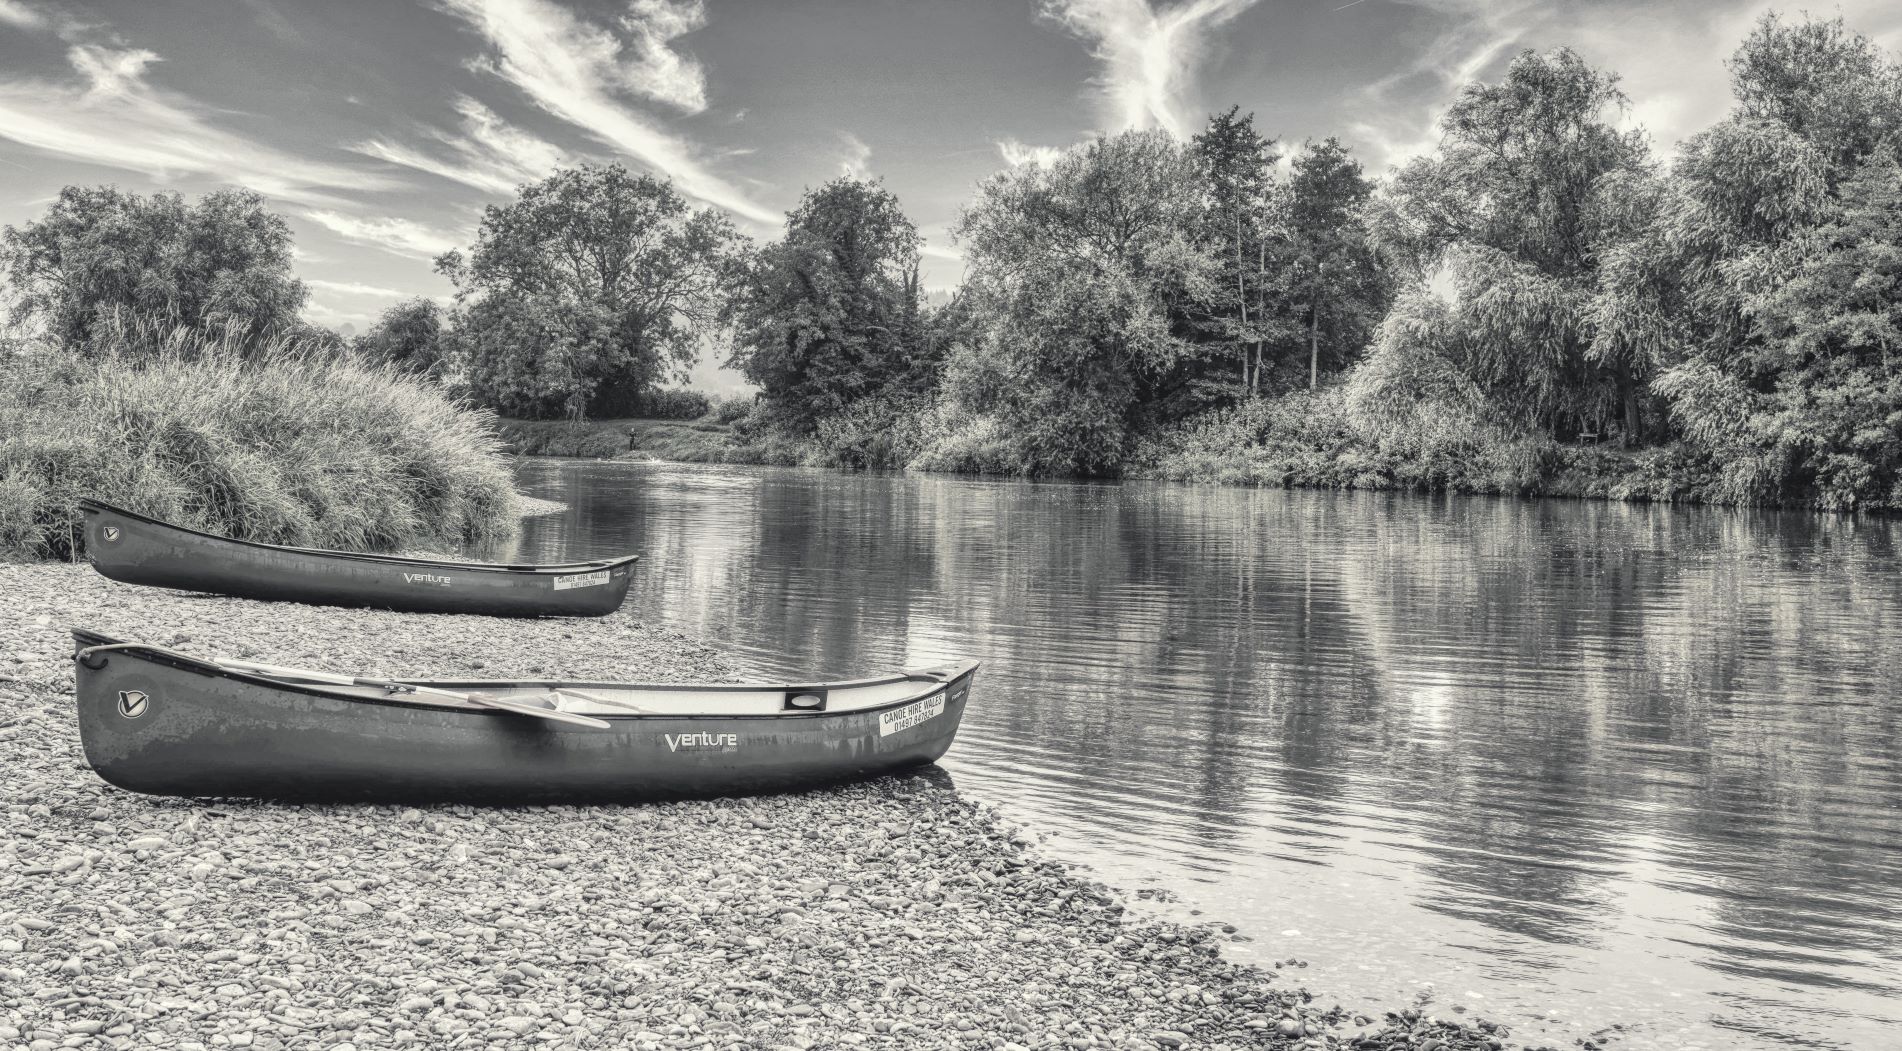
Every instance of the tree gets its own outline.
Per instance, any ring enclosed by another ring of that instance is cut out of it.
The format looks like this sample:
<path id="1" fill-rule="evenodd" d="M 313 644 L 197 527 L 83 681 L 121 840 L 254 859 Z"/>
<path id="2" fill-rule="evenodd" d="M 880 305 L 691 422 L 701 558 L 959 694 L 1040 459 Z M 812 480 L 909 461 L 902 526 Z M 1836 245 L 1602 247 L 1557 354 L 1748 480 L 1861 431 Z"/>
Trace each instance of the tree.
<path id="1" fill-rule="evenodd" d="M 1189 154 L 1207 198 L 1200 233 L 1219 269 L 1209 301 L 1194 311 L 1213 343 L 1239 359 L 1239 390 L 1249 394 L 1259 389 L 1264 347 L 1274 331 L 1268 320 L 1269 245 L 1274 234 L 1278 202 L 1271 171 L 1278 158 L 1274 140 L 1254 129 L 1253 114 L 1242 115 L 1238 106 L 1211 117 L 1205 129 L 1191 140 Z"/>
<path id="2" fill-rule="evenodd" d="M 444 313 L 440 305 L 427 297 L 418 296 L 401 302 L 385 311 L 370 331 L 356 338 L 352 347 L 358 354 L 380 361 L 394 364 L 407 371 L 426 375 L 436 373 L 442 367 L 445 351 Z"/>
<path id="3" fill-rule="evenodd" d="M 1902 226 L 1902 65 L 1837 20 L 1792 25 L 1766 14 L 1730 61 L 1737 107 L 1725 120 L 1686 141 L 1669 180 L 1641 205 L 1650 218 L 1641 238 L 1614 259 L 1597 306 L 1601 339 L 1656 364 L 1656 388 L 1684 436 L 1717 466 L 1719 495 L 1738 502 L 1806 497 L 1835 508 L 1902 505 L 1897 473 L 1902 461 L 1902 391 L 1898 390 Z"/>
<path id="4" fill-rule="evenodd" d="M 1340 363 L 1367 345 L 1391 298 L 1390 283 L 1373 249 L 1364 216 L 1375 189 L 1348 148 L 1332 137 L 1319 144 L 1308 143 L 1293 161 L 1286 208 L 1286 227 L 1290 260 L 1288 284 L 1305 312 L 1309 390 L 1318 388 L 1324 332 Z"/>
<path id="5" fill-rule="evenodd" d="M 1446 266 L 1459 295 L 1448 322 L 1463 329 L 1464 367 L 1512 419 L 1557 434 L 1572 428 L 1592 429 L 1609 408 L 1623 401 L 1628 439 L 1637 432 L 1639 378 L 1624 359 L 1604 364 L 1590 356 L 1594 341 L 1593 303 L 1603 254 L 1631 235 L 1617 192 L 1648 169 L 1646 144 L 1640 131 L 1619 132 L 1607 113 L 1626 104 L 1614 77 L 1594 70 L 1568 49 L 1543 54 L 1527 51 L 1515 58 L 1501 84 L 1467 86 L 1443 119 L 1439 153 L 1402 168 L 1376 211 L 1376 237 L 1383 250 L 1419 280 Z"/>
<path id="6" fill-rule="evenodd" d="M 1004 379 L 971 384 L 987 393 L 987 403 L 969 407 L 997 419 L 1014 444 L 1019 468 L 1030 473 L 1094 473 L 1112 470 L 1121 462 L 1142 378 L 1172 367 L 1192 348 L 1177 330 L 1179 308 L 1212 296 L 1217 264 L 1193 235 L 1204 203 L 1194 162 L 1183 147 L 1163 131 L 1130 131 L 1073 148 L 1047 167 L 1025 165 L 999 173 L 984 183 L 959 219 L 958 236 L 967 249 L 966 290 L 984 323 L 976 345 L 965 350 L 974 362 L 956 364 L 959 370 Z"/>
<path id="7" fill-rule="evenodd" d="M 735 269 L 728 317 L 736 330 L 730 364 L 760 386 L 766 399 L 795 411 L 798 421 L 809 426 L 866 398 L 897 390 L 917 391 L 933 383 L 936 348 L 927 336 L 919 285 L 920 238 L 895 196 L 880 183 L 843 176 L 807 192 L 787 218 L 785 237 L 747 256 Z"/>
<path id="8" fill-rule="evenodd" d="M 177 194 L 136 195 L 111 187 L 68 186 L 42 218 L 0 233 L 0 266 L 14 292 L 11 321 L 40 329 L 57 341 L 77 349 L 87 347 L 101 321 L 116 316 L 146 324 L 212 328 L 246 343 L 294 328 L 307 296 L 306 287 L 292 276 L 292 237 L 284 217 L 266 210 L 262 196 L 249 190 L 217 191 L 192 204 Z"/>
<path id="9" fill-rule="evenodd" d="M 642 395 L 670 379 L 684 381 L 701 341 L 717 333 L 722 301 L 721 282 L 738 239 L 729 221 L 712 209 L 691 210 L 672 185 L 614 164 L 562 170 L 542 181 L 524 186 L 514 204 L 488 207 L 469 257 L 453 251 L 438 259 L 436 267 L 456 284 L 455 348 L 458 364 L 473 395 L 505 414 L 531 417 L 608 415 L 632 411 Z"/>

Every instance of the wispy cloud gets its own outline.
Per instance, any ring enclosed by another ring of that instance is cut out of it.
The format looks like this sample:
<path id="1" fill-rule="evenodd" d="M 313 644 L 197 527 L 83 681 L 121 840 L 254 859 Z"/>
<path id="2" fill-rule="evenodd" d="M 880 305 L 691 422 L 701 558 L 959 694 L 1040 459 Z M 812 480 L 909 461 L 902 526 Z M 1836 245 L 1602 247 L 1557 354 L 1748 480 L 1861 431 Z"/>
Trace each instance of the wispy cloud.
<path id="1" fill-rule="evenodd" d="M 411 220 L 397 217 L 357 217 L 329 210 L 316 209 L 305 212 L 306 217 L 347 240 L 373 246 L 395 254 L 428 259 L 456 247 L 458 243 L 449 235 Z"/>
<path id="2" fill-rule="evenodd" d="M 629 35 L 628 49 L 633 60 L 620 64 L 628 87 L 640 94 L 695 114 L 707 107 L 705 74 L 697 60 L 672 49 L 673 40 L 706 25 L 706 14 L 702 0 L 633 0 L 621 23 Z"/>
<path id="3" fill-rule="evenodd" d="M 0 0 L 0 24 L 9 25 L 19 29 L 37 30 L 48 27 L 48 16 L 37 8 L 28 5 L 18 0 Z"/>
<path id="4" fill-rule="evenodd" d="M 1388 76 L 1365 87 L 1353 111 L 1372 115 L 1352 125 L 1353 135 L 1368 148 L 1374 163 L 1399 164 L 1430 149 L 1439 139 L 1437 123 L 1466 84 L 1497 78 L 1516 51 L 1570 45 L 1594 66 L 1622 76 L 1621 87 L 1634 103 L 1623 123 L 1643 126 L 1661 150 L 1668 153 L 1680 140 L 1722 118 L 1732 106 L 1729 78 L 1723 65 L 1763 12 L 1788 6 L 1771 0 L 1719 0 L 1697 5 L 1661 5 L 1639 0 L 1614 0 L 1602 5 L 1543 4 L 1532 0 L 1391 0 L 1419 11 L 1421 39 L 1408 49 L 1417 57 Z M 1902 9 L 1891 0 L 1843 0 L 1834 8 L 1854 27 L 1892 45 L 1902 40 Z M 1341 12 L 1340 17 L 1357 17 L 1358 10 Z"/>
<path id="5" fill-rule="evenodd" d="M 206 109 L 149 81 L 148 71 L 161 58 L 151 50 L 99 44 L 74 44 L 66 53 L 76 79 L 64 82 L 18 77 L 0 78 L 0 137 L 80 162 L 126 170 L 162 180 L 194 177 L 247 186 L 274 198 L 303 204 L 337 204 L 336 190 L 380 189 L 390 182 L 340 166 L 291 155 L 212 125 Z"/>
<path id="6" fill-rule="evenodd" d="M 343 282 L 314 278 L 304 278 L 302 283 L 314 289 L 341 295 L 374 298 L 408 298 L 416 293 L 358 282 Z"/>
<path id="7" fill-rule="evenodd" d="M 842 174 L 858 180 L 864 180 L 871 177 L 869 164 L 872 153 L 871 147 L 853 133 L 842 131 L 840 135 L 842 146 L 842 152 L 840 165 Z"/>
<path id="8" fill-rule="evenodd" d="M 1058 147 L 1029 145 L 1014 139 L 1008 139 L 995 142 L 1001 158 L 1010 166 L 1016 167 L 1028 164 L 1047 168 L 1062 156 L 1063 150 Z"/>
<path id="9" fill-rule="evenodd" d="M 510 124 L 475 99 L 464 96 L 457 99 L 456 108 L 463 120 L 460 136 L 435 130 L 431 135 L 447 149 L 448 156 L 379 138 L 354 145 L 353 150 L 494 193 L 510 193 L 522 183 L 545 177 L 564 161 L 561 149 Z"/>
<path id="10" fill-rule="evenodd" d="M 1042 13 L 1089 43 L 1102 69 L 1097 81 L 1105 104 L 1104 120 L 1111 130 L 1160 127 L 1185 138 L 1201 123 L 1196 106 L 1194 76 L 1198 63 L 1206 56 L 1213 31 L 1254 5 L 1258 0 L 1197 0 L 1161 7 L 1150 0 L 1043 0 Z"/>
<path id="11" fill-rule="evenodd" d="M 780 214 L 754 201 L 736 186 L 708 169 L 699 157 L 694 145 L 659 125 L 623 99 L 628 92 L 658 98 L 671 91 L 676 105 L 682 98 L 703 97 L 703 80 L 697 64 L 686 66 L 683 59 L 674 74 L 665 73 L 668 64 L 654 62 L 650 40 L 670 40 L 671 27 L 656 20 L 653 11 L 676 10 L 676 5 L 636 2 L 620 26 L 628 39 L 579 18 L 549 0 L 438 0 L 443 8 L 463 19 L 490 43 L 487 68 L 517 87 L 545 111 L 578 126 L 603 143 L 673 179 L 685 194 L 767 225 L 777 225 Z M 678 68 L 691 68 L 694 83 L 702 86 L 690 92 Z"/>

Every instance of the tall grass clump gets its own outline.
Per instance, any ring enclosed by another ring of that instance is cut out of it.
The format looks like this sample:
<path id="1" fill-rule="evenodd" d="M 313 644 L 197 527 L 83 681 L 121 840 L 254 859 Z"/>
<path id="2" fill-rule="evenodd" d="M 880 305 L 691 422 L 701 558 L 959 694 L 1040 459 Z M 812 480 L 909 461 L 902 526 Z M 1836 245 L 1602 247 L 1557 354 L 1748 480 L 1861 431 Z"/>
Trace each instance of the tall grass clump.
<path id="1" fill-rule="evenodd" d="M 249 344 L 189 329 L 160 332 L 125 325 L 78 350 L 31 344 L 0 360 L 0 554 L 18 558 L 78 558 L 84 551 L 77 500 L 87 496 L 210 532 L 254 541 L 366 551 L 479 544 L 509 535 L 515 527 L 515 493 L 490 414 L 455 403 L 427 381 L 285 338 Z"/>

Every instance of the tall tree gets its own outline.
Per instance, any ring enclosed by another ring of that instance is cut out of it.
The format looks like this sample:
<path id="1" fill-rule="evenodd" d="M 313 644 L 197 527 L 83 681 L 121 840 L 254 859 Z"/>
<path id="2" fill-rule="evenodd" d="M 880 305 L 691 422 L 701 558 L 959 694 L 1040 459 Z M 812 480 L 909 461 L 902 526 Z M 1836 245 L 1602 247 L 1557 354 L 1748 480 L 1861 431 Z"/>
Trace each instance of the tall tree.
<path id="1" fill-rule="evenodd" d="M 1267 311 L 1268 247 L 1273 231 L 1275 195 L 1271 169 L 1278 159 L 1275 140 L 1256 131 L 1252 114 L 1242 114 L 1236 105 L 1224 113 L 1213 115 L 1204 130 L 1192 139 L 1189 153 L 1208 198 L 1201 232 L 1220 268 L 1212 296 L 1199 312 L 1215 344 L 1239 361 L 1240 388 L 1244 393 L 1258 391 L 1268 327 Z"/>
<path id="2" fill-rule="evenodd" d="M 1415 161 L 1397 173 L 1376 214 L 1381 247 L 1421 279 L 1446 266 L 1459 295 L 1448 322 L 1461 328 L 1462 365 L 1514 419 L 1556 433 L 1591 427 L 1621 399 L 1626 406 L 1626 435 L 1634 431 L 1639 380 L 1623 362 L 1605 368 L 1589 354 L 1594 338 L 1592 307 L 1603 252 L 1631 235 L 1614 192 L 1648 168 L 1643 132 L 1619 132 L 1610 117 L 1626 103 L 1613 76 L 1595 70 L 1563 47 L 1545 54 L 1526 51 L 1514 60 L 1500 84 L 1467 86 L 1442 121 L 1443 138 L 1437 155 Z"/>
<path id="3" fill-rule="evenodd" d="M 966 289 L 985 324 L 976 345 L 968 350 L 998 382 L 973 385 L 988 390 L 990 402 L 972 408 L 992 414 L 1014 445 L 1017 465 L 1027 473 L 1093 473 L 1113 470 L 1122 459 L 1142 378 L 1172 367 L 1192 348 L 1177 329 L 1180 307 L 1213 296 L 1218 267 L 1194 232 L 1205 202 L 1195 164 L 1184 148 L 1164 131 L 1131 131 L 1072 148 L 1048 166 L 1020 166 L 992 176 L 961 215 L 958 231 L 967 259 Z"/>
<path id="4" fill-rule="evenodd" d="M 111 187 L 68 186 L 42 218 L 0 233 L 0 266 L 13 290 L 12 322 L 42 329 L 57 341 L 82 349 L 91 342 L 96 326 L 115 318 L 145 325 L 178 325 L 213 328 L 243 344 L 268 333 L 291 331 L 307 298 L 307 288 L 292 276 L 292 239 L 286 219 L 266 209 L 261 195 L 247 190 L 217 191 L 191 203 L 177 194 L 136 195 Z"/>
<path id="5" fill-rule="evenodd" d="M 671 184 L 614 164 L 560 170 L 545 180 L 523 186 L 515 203 L 487 208 L 471 255 L 447 252 L 436 265 L 457 287 L 456 355 L 471 393 L 506 414 L 534 417 L 616 414 L 633 411 L 642 395 L 670 379 L 684 380 L 702 340 L 718 331 L 722 297 L 721 282 L 738 239 L 729 221 L 712 209 L 692 210 Z"/>
<path id="6" fill-rule="evenodd" d="M 1336 361 L 1343 364 L 1370 340 L 1391 299 L 1390 282 L 1376 255 L 1364 217 L 1376 185 L 1363 175 L 1361 165 L 1337 139 L 1330 138 L 1318 144 L 1310 143 L 1294 158 L 1286 201 L 1286 222 L 1290 286 L 1305 317 L 1309 390 L 1319 387 L 1323 338 L 1330 343 Z"/>
<path id="7" fill-rule="evenodd" d="M 735 270 L 728 316 L 736 330 L 730 363 L 762 388 L 765 398 L 795 410 L 807 425 L 895 386 L 913 390 L 929 384 L 934 347 L 926 338 L 919 282 L 920 237 L 895 196 L 879 182 L 843 176 L 807 192 L 788 217 L 784 237 L 747 256 Z"/>

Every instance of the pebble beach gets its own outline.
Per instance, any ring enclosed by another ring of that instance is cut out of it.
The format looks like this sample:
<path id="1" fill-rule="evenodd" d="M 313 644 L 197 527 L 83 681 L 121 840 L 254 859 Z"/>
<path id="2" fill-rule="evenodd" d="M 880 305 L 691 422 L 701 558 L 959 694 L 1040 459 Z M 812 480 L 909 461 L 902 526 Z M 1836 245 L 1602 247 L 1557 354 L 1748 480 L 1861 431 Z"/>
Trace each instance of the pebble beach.
<path id="1" fill-rule="evenodd" d="M 1515 1046 L 1507 1029 L 1469 1018 L 1349 1015 L 1284 971 L 1225 960 L 1220 926 L 1187 926 L 1129 912 L 1117 893 L 1043 853 L 1035 836 L 963 796 L 942 770 L 808 793 L 620 807 L 409 808 L 147 798 L 109 787 L 85 765 L 72 716 L 71 625 L 193 652 L 387 676 L 551 676 L 634 681 L 733 681 L 715 648 L 626 611 L 600 620 L 519 621 L 342 610 L 202 596 L 114 584 L 81 565 L 0 566 L 0 1048 L 330 1049 L 449 1048 L 1363 1048 L 1469 1051 Z"/>

